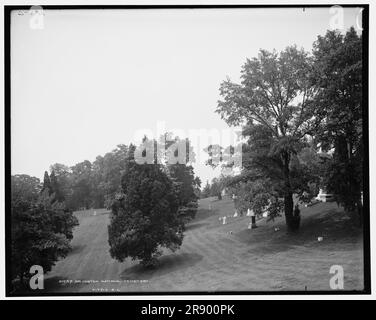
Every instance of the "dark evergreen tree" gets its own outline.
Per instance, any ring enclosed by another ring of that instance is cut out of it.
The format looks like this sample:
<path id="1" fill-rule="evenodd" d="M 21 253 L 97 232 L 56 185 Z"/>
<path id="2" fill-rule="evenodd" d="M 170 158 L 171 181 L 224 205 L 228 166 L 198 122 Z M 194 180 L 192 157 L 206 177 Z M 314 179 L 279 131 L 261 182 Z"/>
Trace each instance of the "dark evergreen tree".
<path id="1" fill-rule="evenodd" d="M 51 192 L 55 195 L 54 200 L 59 202 L 63 202 L 65 199 L 64 194 L 59 183 L 54 171 L 53 169 L 50 175 L 50 188 Z"/>
<path id="2" fill-rule="evenodd" d="M 42 191 L 48 190 L 49 195 L 51 195 L 52 194 L 51 183 L 49 175 L 47 171 L 45 171 L 44 175 L 43 186 L 41 191 L 44 192 Z"/>
<path id="3" fill-rule="evenodd" d="M 140 260 L 142 265 L 147 266 L 151 266 L 155 264 L 159 255 L 161 255 L 160 247 L 166 247 L 174 251 L 182 245 L 183 233 L 183 225 L 181 220 L 178 215 L 179 202 L 176 196 L 172 181 L 169 178 L 162 170 L 160 165 L 154 164 L 138 164 L 132 160 L 127 162 L 126 167 L 121 180 L 122 192 L 113 203 L 112 208 L 111 220 L 108 228 L 110 251 L 111 256 L 122 262 L 127 257 Z"/>

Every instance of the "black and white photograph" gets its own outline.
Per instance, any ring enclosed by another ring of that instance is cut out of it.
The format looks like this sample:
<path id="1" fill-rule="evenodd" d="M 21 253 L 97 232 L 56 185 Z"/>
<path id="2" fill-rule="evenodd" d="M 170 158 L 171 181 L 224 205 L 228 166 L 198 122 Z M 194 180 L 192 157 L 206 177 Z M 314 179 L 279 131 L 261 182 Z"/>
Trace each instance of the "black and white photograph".
<path id="1" fill-rule="evenodd" d="M 347 294 L 370 294 L 370 259 L 368 55 L 368 4 L 291 5 L 94 6 L 14 5 L 4 7 L 5 45 L 5 189 L 6 295 L 10 297 L 97 295 L 182 295 Z"/>

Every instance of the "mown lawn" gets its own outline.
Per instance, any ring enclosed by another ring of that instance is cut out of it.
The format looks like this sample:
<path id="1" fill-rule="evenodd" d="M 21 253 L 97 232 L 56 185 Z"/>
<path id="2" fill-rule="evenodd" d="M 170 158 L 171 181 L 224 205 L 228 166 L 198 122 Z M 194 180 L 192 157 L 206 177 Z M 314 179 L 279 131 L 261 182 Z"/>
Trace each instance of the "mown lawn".
<path id="1" fill-rule="evenodd" d="M 46 276 L 45 289 L 52 292 L 105 292 L 109 293 L 143 291 L 199 291 L 206 292 L 229 291 L 329 290 L 330 269 L 331 265 L 341 265 L 344 270 L 344 290 L 363 290 L 363 246 L 361 229 L 354 227 L 352 222 L 335 203 L 321 203 L 309 208 L 301 208 L 302 222 L 300 232 L 295 235 L 287 235 L 283 217 L 271 222 L 262 219 L 257 222 L 259 228 L 251 230 L 247 229 L 250 217 L 233 218 L 234 209 L 230 198 L 218 201 L 213 198 L 200 200 L 199 209 L 196 219 L 188 225 L 182 247 L 174 253 L 168 251 L 161 257 L 159 266 L 152 270 L 146 270 L 130 259 L 122 263 L 111 258 L 109 252 L 107 229 L 109 214 L 104 210 L 91 210 L 76 213 L 81 225 L 74 230 L 73 249 L 67 258 L 58 262 L 51 272 Z M 224 215 L 228 216 L 226 225 L 222 225 L 218 218 Z M 322 242 L 316 241 L 319 236 L 324 237 Z"/>

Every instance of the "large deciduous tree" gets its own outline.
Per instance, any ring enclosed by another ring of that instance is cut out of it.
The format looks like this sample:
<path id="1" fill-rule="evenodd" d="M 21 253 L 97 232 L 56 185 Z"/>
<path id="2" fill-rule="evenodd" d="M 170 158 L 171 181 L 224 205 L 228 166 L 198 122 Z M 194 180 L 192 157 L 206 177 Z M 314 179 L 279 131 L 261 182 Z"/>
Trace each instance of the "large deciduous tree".
<path id="1" fill-rule="evenodd" d="M 360 222 L 362 218 L 362 208 L 361 193 L 363 189 L 363 168 L 364 164 L 363 143 L 363 116 L 362 91 L 363 84 L 362 75 L 362 37 L 357 34 L 353 27 L 345 35 L 337 31 L 328 31 L 325 36 L 319 36 L 313 47 L 314 61 L 314 78 L 315 84 L 318 88 L 318 93 L 315 100 L 315 104 L 320 111 L 321 123 L 318 138 L 322 144 L 323 148 L 329 149 L 334 148 L 333 158 L 329 163 L 325 181 L 329 191 L 334 193 L 337 201 L 342 204 L 347 211 L 359 213 Z"/>
<path id="2" fill-rule="evenodd" d="M 19 207 L 28 207 L 30 203 L 34 202 L 37 200 L 40 193 L 42 189 L 42 186 L 39 179 L 25 174 L 19 174 L 11 177 L 11 191 L 12 205 Z M 47 172 L 48 179 L 49 177 Z"/>
<path id="3" fill-rule="evenodd" d="M 93 163 L 93 180 L 94 186 L 92 192 L 93 198 L 97 206 L 104 206 L 108 208 L 111 208 L 112 201 L 114 200 L 116 195 L 121 189 L 120 185 L 122 173 L 124 172 L 127 159 L 128 150 L 134 148 L 132 145 L 128 146 L 120 144 L 113 150 L 107 153 L 103 156 L 98 156 Z"/>
<path id="4" fill-rule="evenodd" d="M 222 192 L 224 188 L 223 182 L 220 178 L 216 177 L 212 179 L 210 191 L 210 195 L 213 196 L 217 197 L 218 200 L 222 200 Z"/>
<path id="5" fill-rule="evenodd" d="M 63 203 L 56 201 L 55 194 L 49 194 L 49 190 L 47 189 L 40 193 L 40 188 L 39 179 L 25 175 L 12 176 L 11 209 L 11 271 L 12 279 L 16 284 L 14 288 L 23 287 L 24 284 L 23 279 L 30 277 L 30 267 L 34 265 L 39 265 L 43 267 L 44 272 L 50 271 L 52 267 L 58 259 L 66 256 L 70 249 L 70 241 L 73 236 L 72 230 L 78 223 L 78 221 L 69 210 L 66 210 Z"/>
<path id="6" fill-rule="evenodd" d="M 92 203 L 92 193 L 94 186 L 92 182 L 92 165 L 90 161 L 86 160 L 85 161 L 78 163 L 71 168 L 72 172 L 72 192 L 73 190 L 72 198 L 72 202 L 76 208 L 83 207 L 87 209 L 91 207 Z"/>
<path id="7" fill-rule="evenodd" d="M 243 165 L 245 169 L 252 170 L 255 174 L 271 181 L 275 189 L 279 190 L 284 199 L 284 207 L 286 222 L 289 230 L 294 230 L 296 225 L 293 214 L 293 194 L 301 191 L 301 183 L 296 184 L 294 180 L 297 176 L 295 172 L 297 163 L 293 163 L 298 154 L 307 143 L 307 136 L 313 133 L 313 129 L 317 124 L 312 99 L 315 94 L 315 89 L 311 83 L 312 59 L 306 51 L 291 46 L 280 52 L 261 50 L 257 58 L 248 59 L 241 69 L 241 83 L 237 84 L 228 79 L 221 84 L 220 93 L 222 98 L 219 102 L 216 110 L 230 126 L 240 125 L 244 127 L 243 133 L 248 139 L 243 156 Z"/>

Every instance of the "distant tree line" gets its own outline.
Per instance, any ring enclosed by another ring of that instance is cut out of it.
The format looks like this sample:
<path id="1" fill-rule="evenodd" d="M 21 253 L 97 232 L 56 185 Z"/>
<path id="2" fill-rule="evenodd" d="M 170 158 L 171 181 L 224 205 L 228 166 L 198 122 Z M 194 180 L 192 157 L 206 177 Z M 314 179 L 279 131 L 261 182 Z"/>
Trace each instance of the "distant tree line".
<path id="1" fill-rule="evenodd" d="M 97 156 L 94 162 L 86 160 L 70 167 L 57 163 L 50 166 L 50 170 L 44 173 L 44 179 L 41 188 L 52 187 L 58 200 L 65 203 L 66 207 L 74 211 L 82 209 L 97 208 L 106 208 L 110 209 L 112 202 L 115 198 L 117 193 L 121 193 L 121 176 L 125 172 L 127 160 L 129 162 L 129 152 L 134 152 L 135 146 L 131 144 L 128 146 L 120 143 L 113 151 L 107 153 L 103 156 Z M 195 185 L 194 190 L 187 190 L 184 183 L 181 187 L 184 191 L 184 196 L 187 197 L 187 193 L 192 192 L 198 196 L 200 182 L 199 178 L 194 176 L 193 167 L 181 164 L 180 166 L 168 166 L 172 178 L 178 184 L 187 177 L 192 180 L 190 185 Z"/>
<path id="2" fill-rule="evenodd" d="M 78 163 L 70 167 L 63 164 L 57 163 L 50 166 L 49 171 L 44 173 L 44 179 L 42 184 L 42 188 L 51 185 L 60 201 L 64 201 L 67 207 L 73 211 L 82 209 L 110 207 L 112 200 L 120 189 L 120 183 L 121 175 L 125 168 L 126 157 L 130 147 L 122 144 L 103 156 L 97 156 L 95 161 L 91 162 L 87 160 Z"/>
<path id="3" fill-rule="evenodd" d="M 230 177 L 227 177 L 223 175 L 218 176 L 220 177 L 216 177 L 211 180 L 210 184 L 208 180 L 206 183 L 200 194 L 200 198 L 215 197 L 217 197 L 218 200 L 222 200 L 222 194 L 223 192 L 228 193 L 228 190 L 226 190 Z"/>

